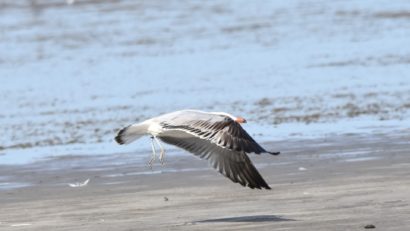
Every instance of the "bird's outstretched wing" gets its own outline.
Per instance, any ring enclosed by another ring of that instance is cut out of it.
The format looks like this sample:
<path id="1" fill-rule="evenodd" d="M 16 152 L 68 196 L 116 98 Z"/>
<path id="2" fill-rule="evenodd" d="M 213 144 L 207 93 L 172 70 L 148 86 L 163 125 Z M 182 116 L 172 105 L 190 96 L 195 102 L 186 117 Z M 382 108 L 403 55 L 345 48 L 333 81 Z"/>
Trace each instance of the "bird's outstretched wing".
<path id="1" fill-rule="evenodd" d="M 212 115 L 208 114 L 204 116 L 200 114 L 188 114 L 185 117 L 180 115 L 173 119 L 161 122 L 161 125 L 165 131 L 177 130 L 188 133 L 196 137 L 210 141 L 220 147 L 228 149 L 237 152 L 254 153 L 258 154 L 263 153 L 267 153 L 278 156 L 279 152 L 271 152 L 267 151 L 262 147 L 244 130 L 240 124 L 228 117 L 220 115 Z"/>
<path id="2" fill-rule="evenodd" d="M 165 132 L 160 136 L 158 136 L 163 142 L 180 147 L 203 159 L 207 159 L 211 166 L 216 169 L 222 174 L 230 179 L 234 182 L 248 187 L 262 189 L 260 188 L 271 189 L 265 181 L 254 166 L 247 155 L 244 151 L 237 151 L 230 149 L 224 147 L 210 141 L 210 139 L 203 139 L 189 133 L 183 131 L 173 130 L 174 131 Z"/>

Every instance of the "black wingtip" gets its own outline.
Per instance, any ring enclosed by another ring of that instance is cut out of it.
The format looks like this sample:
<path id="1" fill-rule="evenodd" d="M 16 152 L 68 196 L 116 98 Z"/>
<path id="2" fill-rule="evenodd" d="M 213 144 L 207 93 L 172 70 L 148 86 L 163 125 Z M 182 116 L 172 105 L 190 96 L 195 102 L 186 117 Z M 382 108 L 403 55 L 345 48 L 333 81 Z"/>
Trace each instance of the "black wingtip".
<path id="1" fill-rule="evenodd" d="M 261 187 L 267 190 L 271 190 L 270 186 L 264 181 L 263 184 L 260 185 Z"/>
<path id="2" fill-rule="evenodd" d="M 115 140 L 118 144 L 122 145 L 125 144 L 125 140 L 122 139 L 122 137 L 127 129 L 129 127 L 126 127 L 120 130 L 115 138 Z"/>
<path id="3" fill-rule="evenodd" d="M 240 184 L 244 187 L 247 187 L 251 189 L 257 189 L 261 190 L 265 189 L 267 190 L 271 190 L 270 186 L 268 186 L 265 182 L 264 184 L 258 185 L 252 185 L 246 184 L 248 185 L 244 184 L 246 185 Z"/>
<path id="4" fill-rule="evenodd" d="M 271 190 L 271 187 L 269 185 L 265 184 L 266 185 L 261 185 L 258 187 L 256 188 L 262 190 L 264 189 L 267 190 Z"/>
<path id="5" fill-rule="evenodd" d="M 279 155 L 281 153 L 279 152 L 266 152 L 272 155 Z"/>
<path id="6" fill-rule="evenodd" d="M 261 190 L 265 189 L 267 190 L 271 190 L 271 187 L 269 185 L 268 186 L 266 182 L 261 183 L 263 184 L 257 185 L 249 185 L 249 184 L 245 186 L 245 185 L 243 186 L 248 187 L 252 189 L 257 189 Z"/>

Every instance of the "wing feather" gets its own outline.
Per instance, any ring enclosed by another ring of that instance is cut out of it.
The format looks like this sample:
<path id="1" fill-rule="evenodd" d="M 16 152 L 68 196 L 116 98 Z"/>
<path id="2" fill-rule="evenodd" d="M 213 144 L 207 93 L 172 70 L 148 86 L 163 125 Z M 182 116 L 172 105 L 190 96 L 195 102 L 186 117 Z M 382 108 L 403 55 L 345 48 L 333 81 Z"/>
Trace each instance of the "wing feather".
<path id="1" fill-rule="evenodd" d="M 260 188 L 271 189 L 265 181 L 254 166 L 245 152 L 241 151 L 236 151 L 225 148 L 211 142 L 210 140 L 202 139 L 193 135 L 189 135 L 185 132 L 179 130 L 180 135 L 175 135 L 176 131 L 169 133 L 165 133 L 160 136 L 158 136 L 163 142 L 174 145 L 186 150 L 203 159 L 207 159 L 210 165 L 219 172 L 234 182 L 248 187 L 262 189 Z"/>
<path id="2" fill-rule="evenodd" d="M 216 144 L 221 147 L 231 150 L 240 152 L 261 154 L 259 153 L 268 153 L 276 155 L 280 153 L 266 151 L 263 147 L 262 147 L 244 130 L 240 124 L 225 116 L 208 114 L 207 117 L 194 118 L 190 120 L 173 120 L 161 122 L 161 125 L 165 131 L 174 130 L 183 131 L 200 138 L 208 140 Z"/>

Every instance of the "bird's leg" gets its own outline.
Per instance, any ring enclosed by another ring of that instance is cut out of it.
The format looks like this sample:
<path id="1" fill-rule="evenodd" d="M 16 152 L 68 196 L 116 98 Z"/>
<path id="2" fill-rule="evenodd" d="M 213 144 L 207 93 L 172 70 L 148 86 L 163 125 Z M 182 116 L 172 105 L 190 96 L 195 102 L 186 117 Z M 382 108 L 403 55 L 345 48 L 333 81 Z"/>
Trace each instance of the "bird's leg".
<path id="1" fill-rule="evenodd" d="M 155 136 L 154 138 L 156 142 L 160 148 L 160 154 L 159 159 L 161 163 L 161 165 L 165 165 L 164 164 L 165 151 L 163 147 L 159 141 Z"/>
<path id="2" fill-rule="evenodd" d="M 151 140 L 152 154 L 151 158 L 148 164 L 149 164 L 150 169 L 152 170 L 152 166 L 154 161 L 155 161 L 156 157 L 156 152 L 154 142 L 154 138 L 155 137 L 151 136 Z"/>

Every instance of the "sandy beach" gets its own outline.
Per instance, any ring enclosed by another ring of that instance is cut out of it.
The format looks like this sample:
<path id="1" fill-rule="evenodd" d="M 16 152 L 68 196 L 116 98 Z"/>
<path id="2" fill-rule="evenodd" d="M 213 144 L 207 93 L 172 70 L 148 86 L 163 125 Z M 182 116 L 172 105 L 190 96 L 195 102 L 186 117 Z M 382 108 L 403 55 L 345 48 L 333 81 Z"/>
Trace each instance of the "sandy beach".
<path id="1" fill-rule="evenodd" d="M 179 172 L 166 172 L 155 174 L 133 174 L 133 165 L 118 166 L 109 170 L 92 170 L 81 168 L 65 171 L 55 170 L 37 171 L 35 164 L 18 167 L 2 167 L 0 173 L 12 173 L 17 179 L 34 184 L 32 186 L 0 191 L 0 202 L 2 206 L 0 216 L 0 229 L 6 230 L 219 230 L 363 230 L 366 225 L 374 225 L 377 230 L 406 230 L 410 225 L 410 196 L 410 181 L 408 177 L 410 173 L 409 137 L 408 130 L 389 135 L 350 135 L 330 137 L 326 139 L 271 143 L 264 146 L 279 148 L 283 153 L 279 156 L 261 156 L 252 158 L 273 190 L 252 190 L 233 183 L 207 167 L 206 163 L 187 154 L 181 157 L 169 157 L 166 164 L 179 169 L 189 167 L 194 170 Z M 68 186 L 67 182 L 86 178 L 90 177 L 90 182 L 87 186 L 74 188 Z M 49 160 L 51 165 L 62 160 Z M 154 166 L 154 170 L 160 170 L 161 166 Z"/>

